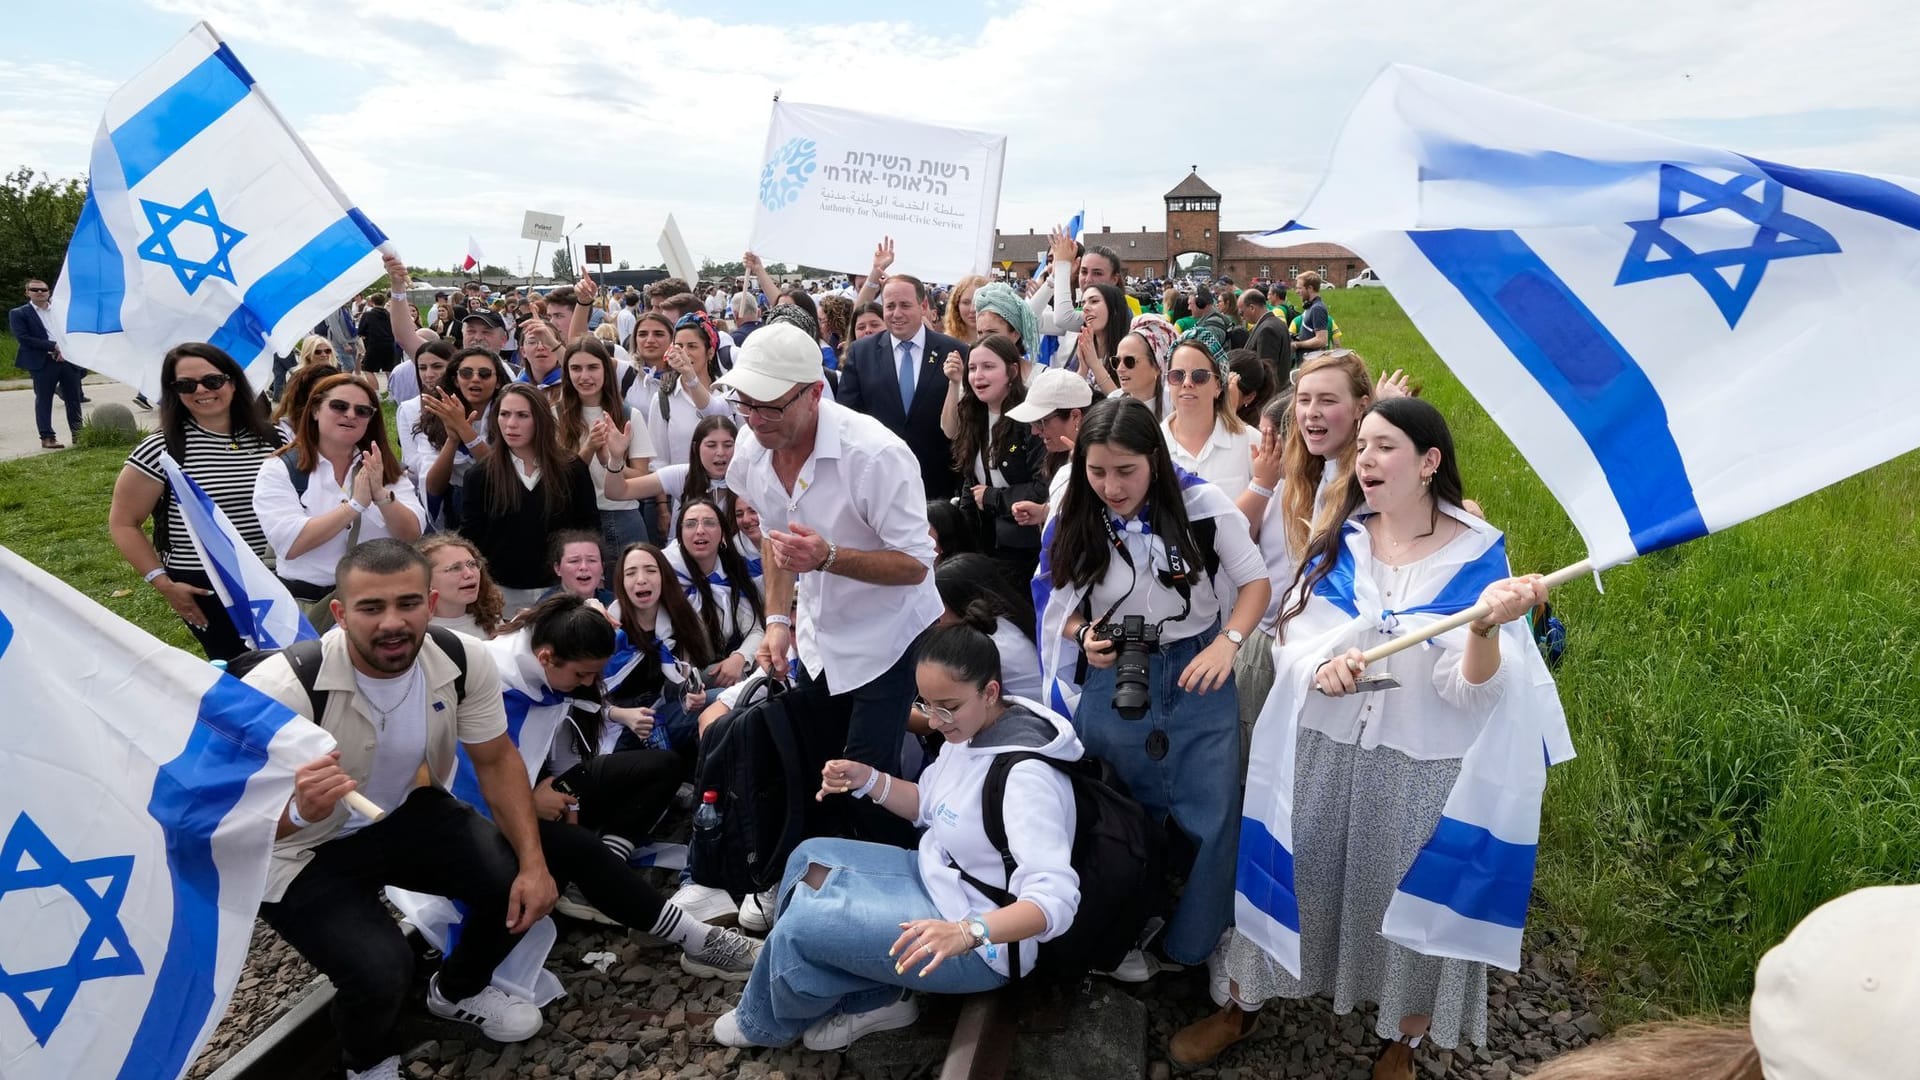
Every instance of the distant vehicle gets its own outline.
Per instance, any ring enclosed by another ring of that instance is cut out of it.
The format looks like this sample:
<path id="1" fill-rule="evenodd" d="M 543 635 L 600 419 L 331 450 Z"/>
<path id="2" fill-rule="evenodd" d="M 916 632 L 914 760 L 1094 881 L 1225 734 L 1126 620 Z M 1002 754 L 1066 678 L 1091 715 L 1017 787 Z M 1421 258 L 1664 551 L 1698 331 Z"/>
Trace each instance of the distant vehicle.
<path id="1" fill-rule="evenodd" d="M 1373 268 L 1366 268 L 1347 282 L 1347 288 L 1376 287 L 1386 287 L 1384 283 Z"/>

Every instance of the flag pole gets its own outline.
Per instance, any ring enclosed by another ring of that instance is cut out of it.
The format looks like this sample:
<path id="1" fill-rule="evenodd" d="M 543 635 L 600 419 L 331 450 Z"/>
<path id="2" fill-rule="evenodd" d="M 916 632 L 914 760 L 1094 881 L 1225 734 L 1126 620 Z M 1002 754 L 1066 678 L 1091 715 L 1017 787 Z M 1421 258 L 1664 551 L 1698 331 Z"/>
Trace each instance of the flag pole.
<path id="1" fill-rule="evenodd" d="M 366 818 L 371 822 L 377 822 L 384 817 L 385 811 L 357 791 L 349 791 L 343 798 L 350 810 Z"/>
<path id="2" fill-rule="evenodd" d="M 1476 604 L 1444 619 L 1365 651 L 1363 658 L 1366 663 L 1371 664 L 1458 627 L 1465 625 L 1489 613 L 1490 609 L 1484 602 Z M 1581 561 L 1544 576 L 1541 583 L 1549 589 L 1594 572 L 1590 559 Z"/>

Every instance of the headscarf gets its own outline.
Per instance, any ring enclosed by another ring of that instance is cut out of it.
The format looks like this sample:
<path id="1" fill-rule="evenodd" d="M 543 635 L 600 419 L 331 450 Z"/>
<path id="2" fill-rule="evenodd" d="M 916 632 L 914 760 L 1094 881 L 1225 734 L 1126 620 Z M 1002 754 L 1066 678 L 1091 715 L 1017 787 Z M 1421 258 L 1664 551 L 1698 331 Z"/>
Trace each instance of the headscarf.
<path id="1" fill-rule="evenodd" d="M 786 303 L 774 305 L 764 318 L 764 324 L 786 323 L 799 329 L 817 343 L 820 339 L 820 328 L 817 320 L 798 305 Z"/>
<path id="2" fill-rule="evenodd" d="M 1146 313 L 1135 317 L 1130 324 L 1129 333 L 1137 335 L 1147 344 L 1153 356 L 1156 366 L 1163 369 L 1167 366 L 1173 346 L 1180 333 L 1170 321 L 1158 314 Z"/>
<path id="3" fill-rule="evenodd" d="M 710 358 L 718 351 L 719 345 L 718 333 L 705 311 L 695 311 L 681 317 L 676 323 L 674 329 L 694 328 L 700 331 L 706 340 Z"/>
<path id="4" fill-rule="evenodd" d="M 976 315 L 982 311 L 991 311 L 1007 322 L 1018 335 L 1023 354 L 1032 352 L 1038 345 L 1037 320 L 1029 304 L 1004 282 L 990 282 L 976 290 L 973 296 Z"/>
<path id="5" fill-rule="evenodd" d="M 1197 325 L 1179 335 L 1173 346 L 1190 345 L 1200 348 L 1207 354 L 1213 365 L 1217 374 L 1224 382 L 1227 372 L 1225 357 L 1227 351 L 1225 343 L 1211 326 Z"/>

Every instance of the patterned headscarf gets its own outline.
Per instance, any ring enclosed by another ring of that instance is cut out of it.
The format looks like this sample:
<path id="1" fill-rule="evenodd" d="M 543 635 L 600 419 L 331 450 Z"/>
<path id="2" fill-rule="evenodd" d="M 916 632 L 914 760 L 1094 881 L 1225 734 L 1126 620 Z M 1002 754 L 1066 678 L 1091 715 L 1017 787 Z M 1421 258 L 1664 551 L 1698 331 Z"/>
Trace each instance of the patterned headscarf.
<path id="1" fill-rule="evenodd" d="M 1179 334 L 1174 324 L 1159 314 L 1143 313 L 1133 319 L 1128 332 L 1139 336 L 1148 346 L 1157 366 L 1163 369 L 1167 366 L 1171 351 Z"/>
<path id="2" fill-rule="evenodd" d="M 973 293 L 973 301 L 976 312 L 991 311 L 1009 324 L 1019 336 L 1022 353 L 1031 353 L 1038 345 L 1037 320 L 1030 306 L 1014 289 L 1002 282 L 993 282 L 982 286 Z"/>
<path id="3" fill-rule="evenodd" d="M 1173 345 L 1190 345 L 1200 348 L 1207 354 L 1220 378 L 1225 379 L 1227 368 L 1225 357 L 1227 351 L 1225 343 L 1217 333 L 1209 326 L 1196 325 L 1180 335 Z"/>
<path id="4" fill-rule="evenodd" d="M 765 324 L 786 323 L 799 329 L 816 342 L 820 340 L 820 328 L 817 320 L 796 304 L 783 303 L 774 306 L 767 314 L 764 320 Z"/>
<path id="5" fill-rule="evenodd" d="M 674 329 L 694 328 L 700 331 L 705 338 L 710 356 L 718 351 L 719 345 L 718 333 L 705 311 L 695 311 L 681 317 L 675 325 Z"/>

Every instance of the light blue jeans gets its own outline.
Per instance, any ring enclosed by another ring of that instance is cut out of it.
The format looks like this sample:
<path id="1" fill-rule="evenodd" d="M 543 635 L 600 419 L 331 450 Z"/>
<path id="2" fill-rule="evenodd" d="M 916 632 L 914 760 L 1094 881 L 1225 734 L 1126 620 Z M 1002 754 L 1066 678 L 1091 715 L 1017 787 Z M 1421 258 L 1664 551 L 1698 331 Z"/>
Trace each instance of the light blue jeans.
<path id="1" fill-rule="evenodd" d="M 1181 690 L 1177 685 L 1181 672 L 1215 635 L 1207 631 L 1164 646 L 1149 659 L 1149 714 L 1138 721 L 1123 719 L 1112 708 L 1115 668 L 1090 668 L 1073 722 L 1088 753 L 1110 763 L 1131 794 L 1157 822 L 1170 817 L 1197 847 L 1197 855 L 1162 946 L 1167 957 L 1181 964 L 1199 964 L 1209 956 L 1232 917 L 1241 805 L 1240 738 L 1236 682 L 1230 677 L 1221 688 L 1202 695 Z M 1156 726 L 1167 735 L 1168 751 L 1160 761 L 1150 759 L 1144 745 Z"/>
<path id="2" fill-rule="evenodd" d="M 890 1005 L 902 999 L 904 989 L 961 995 L 997 989 L 1007 981 L 976 951 L 944 961 L 927 979 L 919 977 L 917 967 L 899 975 L 888 952 L 902 932 L 900 923 L 942 917 L 918 876 L 917 851 L 855 840 L 820 838 L 804 841 L 790 856 L 782 879 L 780 912 L 735 1012 L 741 1032 L 758 1046 L 788 1046 L 816 1021 L 838 1013 L 862 1013 Z M 829 870 L 817 891 L 801 880 L 813 864 Z"/>

